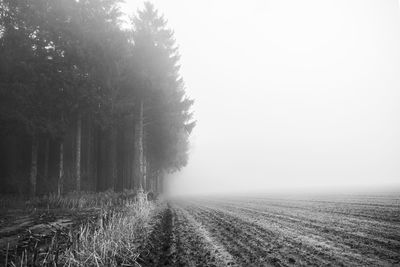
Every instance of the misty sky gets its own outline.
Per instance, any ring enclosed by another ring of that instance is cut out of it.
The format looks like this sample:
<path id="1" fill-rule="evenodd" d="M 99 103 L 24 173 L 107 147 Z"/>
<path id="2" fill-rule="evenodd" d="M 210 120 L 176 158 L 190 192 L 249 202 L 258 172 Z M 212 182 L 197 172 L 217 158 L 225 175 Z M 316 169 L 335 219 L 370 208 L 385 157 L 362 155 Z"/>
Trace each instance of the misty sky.
<path id="1" fill-rule="evenodd" d="M 397 0 L 249 0 L 243 1 L 221 0 L 184 1 L 180 0 L 159 0 L 153 2 L 160 12 L 166 16 L 180 47 L 182 70 L 188 93 L 196 102 L 193 108 L 198 124 L 191 139 L 192 145 L 189 164 L 183 171 L 171 178 L 170 189 L 178 193 L 203 192 L 225 192 L 247 190 L 263 190 L 332 187 L 365 185 L 369 186 L 400 184 L 400 8 Z M 128 1 L 123 10 L 131 14 L 141 5 L 142 1 Z"/>

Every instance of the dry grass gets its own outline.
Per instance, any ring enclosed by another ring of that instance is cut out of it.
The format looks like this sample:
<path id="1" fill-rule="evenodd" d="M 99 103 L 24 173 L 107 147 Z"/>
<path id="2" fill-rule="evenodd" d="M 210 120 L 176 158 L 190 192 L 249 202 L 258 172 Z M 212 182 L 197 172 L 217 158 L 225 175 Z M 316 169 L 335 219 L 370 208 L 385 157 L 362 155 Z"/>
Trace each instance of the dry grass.
<path id="1" fill-rule="evenodd" d="M 37 208 L 58 209 L 75 209 L 98 208 L 104 208 L 123 205 L 127 201 L 134 199 L 136 196 L 136 192 L 132 190 L 126 190 L 123 192 L 115 192 L 111 190 L 99 193 L 91 192 L 71 192 L 65 195 L 61 196 L 54 194 L 45 195 L 40 197 L 33 198 L 28 200 L 24 198 L 10 195 L 0 195 L 0 209 L 5 211 L 13 209 L 32 210 Z"/>
<path id="2" fill-rule="evenodd" d="M 67 208 L 71 209 L 92 208 L 100 208 L 100 214 L 97 220 L 81 225 L 77 228 L 57 230 L 52 237 L 46 248 L 39 247 L 37 241 L 34 248 L 30 246 L 24 250 L 8 248 L 5 254 L 0 253 L 0 265 L 11 266 L 132 266 L 138 266 L 136 260 L 140 253 L 140 249 L 146 241 L 150 228 L 150 223 L 156 204 L 147 200 L 144 195 L 132 196 L 131 192 L 120 193 L 107 192 L 94 194 L 72 194 L 62 197 L 50 196 L 39 200 L 52 208 Z M 43 204 L 35 203 L 36 207 Z"/>
<path id="3" fill-rule="evenodd" d="M 26 205 L 25 206 L 26 201 L 23 198 L 11 195 L 0 195 L 0 212 L 4 212 L 11 208 L 16 209 L 24 209 Z"/>
<path id="4" fill-rule="evenodd" d="M 124 205 L 126 201 L 132 200 L 135 196 L 135 192 L 127 190 L 121 193 L 117 193 L 113 191 L 107 191 L 98 193 L 88 192 L 71 192 L 64 196 L 58 196 L 54 194 L 51 194 L 35 200 L 31 202 L 33 206 L 39 206 L 51 208 L 83 209 L 86 208 L 104 208 L 121 205 Z"/>
<path id="5" fill-rule="evenodd" d="M 69 248 L 63 256 L 63 261 L 66 265 L 83 266 L 133 266 L 137 265 L 136 260 L 140 253 L 139 249 L 147 237 L 148 233 L 150 229 L 149 225 L 151 214 L 154 209 L 154 204 L 147 201 L 139 201 L 137 202 L 128 202 L 125 206 L 125 211 L 109 214 L 104 214 L 100 220 L 98 225 L 86 225 L 81 227 L 74 245 Z"/>

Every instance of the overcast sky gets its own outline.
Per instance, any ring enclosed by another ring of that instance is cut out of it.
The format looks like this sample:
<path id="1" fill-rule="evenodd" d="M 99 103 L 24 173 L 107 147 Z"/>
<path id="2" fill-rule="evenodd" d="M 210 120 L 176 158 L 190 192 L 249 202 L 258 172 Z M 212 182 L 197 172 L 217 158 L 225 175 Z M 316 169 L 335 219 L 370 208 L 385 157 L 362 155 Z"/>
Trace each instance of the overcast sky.
<path id="1" fill-rule="evenodd" d="M 180 47 L 182 70 L 188 93 L 196 102 L 193 108 L 198 123 L 191 138 L 192 144 L 189 164 L 183 171 L 171 178 L 170 189 L 176 193 L 225 192 L 251 190 L 259 191 L 281 189 L 350 187 L 362 185 L 375 186 L 400 184 L 400 12 L 398 0 L 249 0 L 243 1 L 221 0 L 158 0 L 153 2 L 159 11 L 165 15 Z M 123 11 L 130 13 L 142 6 L 142 1 L 127 1 Z"/>

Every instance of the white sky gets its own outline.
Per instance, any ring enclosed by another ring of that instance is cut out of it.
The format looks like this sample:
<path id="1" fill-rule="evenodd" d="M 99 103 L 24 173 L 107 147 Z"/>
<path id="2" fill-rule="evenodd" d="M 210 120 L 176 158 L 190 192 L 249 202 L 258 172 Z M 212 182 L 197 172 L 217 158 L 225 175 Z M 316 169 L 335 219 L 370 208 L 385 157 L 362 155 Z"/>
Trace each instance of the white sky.
<path id="1" fill-rule="evenodd" d="M 176 193 L 223 192 L 249 190 L 365 186 L 400 185 L 400 12 L 398 0 L 250 0 L 244 1 L 222 0 L 158 0 L 152 2 L 168 20 L 180 47 L 182 70 L 188 93 L 196 102 L 193 108 L 198 124 L 191 139 L 192 146 L 189 164 L 182 172 L 171 177 L 170 189 Z M 128 1 L 123 10 L 130 13 L 142 6 L 142 1 Z"/>

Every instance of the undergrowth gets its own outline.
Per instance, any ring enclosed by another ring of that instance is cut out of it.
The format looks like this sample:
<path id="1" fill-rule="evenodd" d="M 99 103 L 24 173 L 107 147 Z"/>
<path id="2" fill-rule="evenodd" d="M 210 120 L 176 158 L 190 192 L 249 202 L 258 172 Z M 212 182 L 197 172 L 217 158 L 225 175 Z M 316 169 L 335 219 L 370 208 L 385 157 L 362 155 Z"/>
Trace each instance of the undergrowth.
<path id="1" fill-rule="evenodd" d="M 135 192 L 127 190 L 121 193 L 118 193 L 111 190 L 103 192 L 96 193 L 90 192 L 73 192 L 69 193 L 64 196 L 58 196 L 53 194 L 32 200 L 27 204 L 34 207 L 62 208 L 72 209 L 95 208 L 103 208 L 121 205 L 124 205 L 126 201 L 132 200 L 135 196 Z"/>
<path id="2" fill-rule="evenodd" d="M 107 222 L 100 221 L 100 226 L 86 225 L 80 228 L 78 240 L 65 252 L 63 262 L 68 265 L 109 266 L 132 266 L 137 265 L 136 260 L 140 254 L 139 248 L 147 237 L 149 230 L 149 224 L 151 212 L 154 208 L 154 204 L 147 201 L 141 202 L 130 202 L 126 204 L 126 211 L 113 214 L 109 217 Z"/>
<path id="3" fill-rule="evenodd" d="M 145 241 L 150 230 L 150 221 L 156 204 L 146 199 L 145 195 L 132 197 L 132 191 L 118 194 L 113 192 L 82 194 L 73 193 L 62 197 L 51 196 L 42 199 L 34 206 L 46 205 L 52 208 L 65 208 L 74 209 L 100 207 L 98 219 L 94 222 L 82 224 L 74 229 L 58 229 L 44 246 L 38 241 L 30 240 L 30 245 L 22 251 L 17 249 L 8 249 L 1 255 L 0 265 L 11 266 L 138 266 L 136 260 L 140 254 L 140 248 Z"/>
<path id="4" fill-rule="evenodd" d="M 30 210 L 38 208 L 57 209 L 74 209 L 97 208 L 103 208 L 122 205 L 127 201 L 134 199 L 136 197 L 136 193 L 132 190 L 127 190 L 118 193 L 111 190 L 97 193 L 93 192 L 73 192 L 60 196 L 56 194 L 51 194 L 26 200 L 26 199 L 13 196 L 0 196 L 0 210 L 21 209 L 26 210 Z"/>

